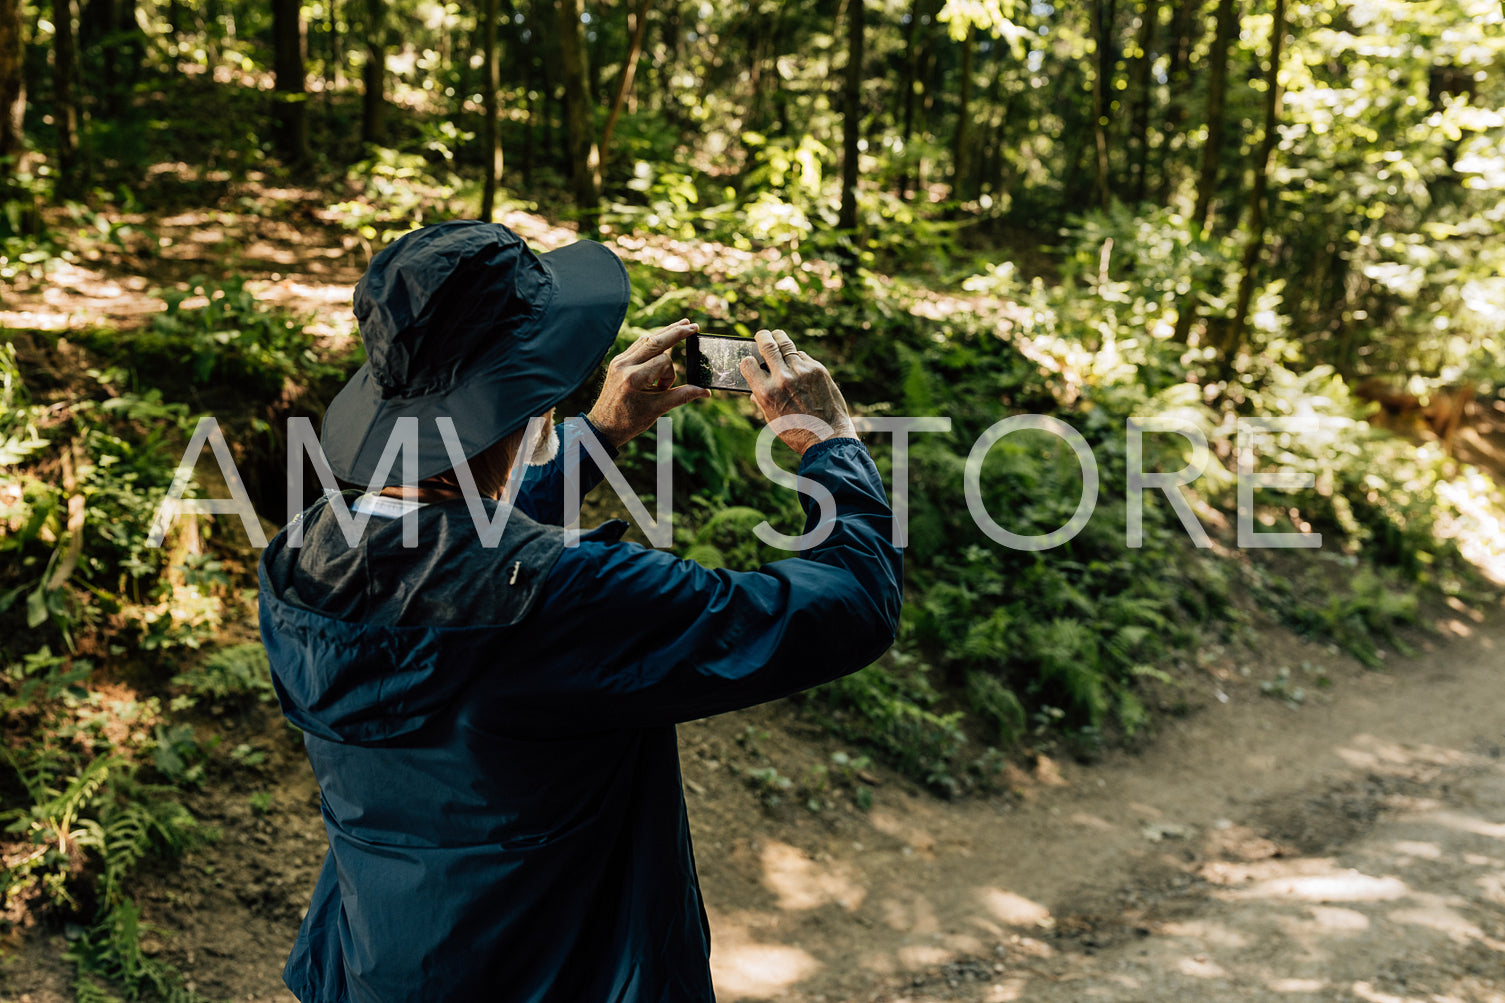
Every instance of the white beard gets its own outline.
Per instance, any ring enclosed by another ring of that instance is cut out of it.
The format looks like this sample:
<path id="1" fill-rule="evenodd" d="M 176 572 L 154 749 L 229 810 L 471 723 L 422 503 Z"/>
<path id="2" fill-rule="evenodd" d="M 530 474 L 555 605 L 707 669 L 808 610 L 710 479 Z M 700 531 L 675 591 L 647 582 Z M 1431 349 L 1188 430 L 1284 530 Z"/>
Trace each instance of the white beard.
<path id="1" fill-rule="evenodd" d="M 550 462 L 558 455 L 559 445 L 559 438 L 554 424 L 550 421 L 545 421 L 538 437 L 532 442 L 528 451 L 527 466 L 540 466 Z"/>

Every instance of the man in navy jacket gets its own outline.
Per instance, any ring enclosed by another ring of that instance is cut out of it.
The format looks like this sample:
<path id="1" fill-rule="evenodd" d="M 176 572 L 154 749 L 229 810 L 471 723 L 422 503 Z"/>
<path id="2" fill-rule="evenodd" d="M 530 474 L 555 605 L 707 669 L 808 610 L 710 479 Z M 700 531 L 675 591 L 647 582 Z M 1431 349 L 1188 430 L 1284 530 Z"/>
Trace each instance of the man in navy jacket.
<path id="1" fill-rule="evenodd" d="M 468 221 L 417 230 L 378 255 L 355 295 L 369 360 L 331 407 L 320 438 L 335 473 L 348 483 L 370 483 L 397 417 L 420 419 L 418 483 L 319 500 L 270 543 L 259 565 L 261 628 L 283 712 L 301 729 L 319 785 L 330 849 L 283 978 L 303 1003 L 488 1000 L 598 1003 L 712 1000 L 709 932 L 693 860 L 677 753 L 675 724 L 775 699 L 863 668 L 891 644 L 900 608 L 902 568 L 884 488 L 830 375 L 781 332 L 757 334 L 767 374 L 745 361 L 742 369 L 767 420 L 795 414 L 820 419 L 780 433 L 801 456 L 799 473 L 832 491 L 836 513 L 828 537 L 802 554 L 747 572 L 715 570 L 619 539 L 626 524 L 615 519 L 564 546 L 565 465 L 552 428 L 528 442 L 524 422 L 551 409 L 599 365 L 626 313 L 626 275 L 612 253 L 587 240 L 539 257 L 505 227 Z M 674 385 L 669 349 L 695 329 L 684 321 L 642 339 L 613 361 L 596 408 L 561 425 L 564 451 L 594 435 L 610 453 L 670 409 L 707 393 Z M 513 505 L 499 541 L 486 547 L 471 518 L 477 490 L 487 517 Z M 451 467 L 434 419 L 450 418 L 467 462 Z M 351 541 L 331 506 L 350 503 L 372 516 Z M 582 454 L 578 490 L 590 490 L 603 473 Z M 417 520 L 418 547 L 403 546 L 404 519 Z M 497 470 L 508 472 L 489 483 L 465 469 Z M 804 495 L 808 532 L 819 513 Z"/>

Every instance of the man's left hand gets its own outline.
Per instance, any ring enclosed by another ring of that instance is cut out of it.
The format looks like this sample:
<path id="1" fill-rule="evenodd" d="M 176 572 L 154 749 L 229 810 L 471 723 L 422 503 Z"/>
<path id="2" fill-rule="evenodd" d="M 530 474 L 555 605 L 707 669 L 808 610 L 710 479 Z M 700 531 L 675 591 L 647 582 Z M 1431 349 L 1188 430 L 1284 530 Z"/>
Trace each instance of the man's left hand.
<path id="1" fill-rule="evenodd" d="M 642 337 L 609 362 L 602 391 L 588 418 L 613 447 L 618 447 L 655 424 L 657 419 L 672 409 L 690 401 L 710 396 L 709 390 L 688 385 L 674 386 L 676 371 L 669 354 L 671 348 L 698 331 L 698 324 L 685 319 Z"/>

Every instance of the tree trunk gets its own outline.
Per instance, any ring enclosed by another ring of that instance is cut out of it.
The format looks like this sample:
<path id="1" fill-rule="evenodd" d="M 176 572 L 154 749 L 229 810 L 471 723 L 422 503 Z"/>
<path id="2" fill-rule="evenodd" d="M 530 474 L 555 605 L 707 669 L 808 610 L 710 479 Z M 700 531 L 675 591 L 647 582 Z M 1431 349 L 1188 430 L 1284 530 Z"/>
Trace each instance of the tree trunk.
<path id="1" fill-rule="evenodd" d="M 1109 109 L 1111 81 L 1115 61 L 1112 48 L 1112 33 L 1114 6 L 1113 0 L 1092 0 L 1092 25 L 1095 47 L 1092 94 L 1093 110 L 1093 129 L 1095 156 L 1094 165 L 1094 197 L 1101 208 L 1107 210 L 1111 199 L 1108 152 Z"/>
<path id="2" fill-rule="evenodd" d="M 920 22 L 927 12 L 929 0 L 913 0 L 910 12 L 910 19 L 905 28 L 905 66 L 902 86 L 901 105 L 901 134 L 900 157 L 903 164 L 896 185 L 896 196 L 901 199 L 907 199 L 911 181 L 909 165 L 912 157 L 910 146 L 914 133 L 917 91 L 922 86 L 920 79 L 924 42 L 928 34 L 920 32 Z"/>
<path id="3" fill-rule="evenodd" d="M 58 194 L 66 194 L 84 188 L 78 161 L 78 141 L 79 125 L 75 86 L 77 77 L 76 0 L 54 0 L 54 50 L 53 83 L 58 143 L 59 177 Z"/>
<path id="4" fill-rule="evenodd" d="M 997 194 L 1008 191 L 1012 167 L 1006 152 L 1011 142 L 1008 129 L 1020 92 L 1015 90 L 1004 96 L 1004 83 L 1009 72 L 1018 66 L 1011 59 L 1011 50 L 1004 46 L 996 46 L 995 63 L 988 94 L 988 102 L 996 111 L 990 113 L 987 133 L 988 139 L 979 176 L 986 182 L 993 193 Z"/>
<path id="5" fill-rule="evenodd" d="M 304 64 L 302 52 L 301 0 L 272 0 L 275 86 L 274 95 L 277 108 L 277 138 L 281 154 L 288 164 L 304 165 L 311 159 L 308 137 Z"/>
<path id="6" fill-rule="evenodd" d="M 211 74 L 223 59 L 223 26 L 220 19 L 220 0 L 203 0 L 202 13 L 205 26 L 205 47 L 207 64 Z"/>
<path id="7" fill-rule="evenodd" d="M 674 68 L 681 65 L 683 32 L 682 27 L 681 0 L 671 0 L 663 10 L 662 23 L 662 42 L 664 53 L 663 63 L 667 69 L 666 79 L 657 89 L 662 101 L 662 108 L 666 119 L 677 132 L 683 133 L 683 121 L 679 102 L 673 91 Z"/>
<path id="8" fill-rule="evenodd" d="M 126 82 L 133 84 L 141 79 L 141 71 L 145 64 L 146 44 L 145 36 L 137 17 L 137 0 L 118 0 L 115 10 L 116 20 L 114 27 L 124 58 L 124 74 Z"/>
<path id="9" fill-rule="evenodd" d="M 636 20 L 633 26 L 629 48 L 619 79 L 611 108 L 599 142 L 598 155 L 603 168 L 608 159 L 611 141 L 616 123 L 631 90 L 637 66 L 642 50 L 647 18 L 651 0 L 640 0 L 636 14 Z"/>
<path id="10" fill-rule="evenodd" d="M 954 136 L 953 155 L 952 200 L 959 201 L 965 198 L 966 190 L 968 145 L 970 141 L 970 129 L 973 64 L 977 28 L 969 22 L 962 52 L 958 121 Z"/>
<path id="11" fill-rule="evenodd" d="M 23 125 L 26 100 L 22 11 L 20 0 L 0 0 L 0 181 L 8 181 L 16 175 L 18 162 L 24 148 Z"/>
<path id="12" fill-rule="evenodd" d="M 339 29 L 337 0 L 327 0 L 327 27 L 328 33 L 327 62 L 325 69 L 326 88 L 332 91 L 341 87 L 341 73 L 343 58 L 342 41 Z"/>
<path id="13" fill-rule="evenodd" d="M 847 0 L 848 53 L 844 79 L 843 100 L 843 157 L 838 228 L 848 234 L 850 243 L 844 256 L 844 270 L 850 274 L 854 272 L 857 264 L 857 196 L 860 132 L 862 114 L 861 87 L 863 80 L 865 0 Z"/>
<path id="14" fill-rule="evenodd" d="M 1197 198 L 1191 221 L 1193 234 L 1204 234 L 1210 223 L 1210 212 L 1220 164 L 1224 125 L 1224 96 L 1227 74 L 1227 52 L 1238 18 L 1234 0 L 1219 0 L 1216 33 L 1209 57 L 1208 88 L 1206 107 L 1207 136 L 1202 155 L 1197 190 Z M 1193 289 L 1184 300 L 1178 314 L 1174 337 L 1183 344 L 1188 341 L 1191 327 L 1196 317 L 1197 290 Z"/>
<path id="15" fill-rule="evenodd" d="M 479 218 L 490 223 L 494 216 L 496 190 L 502 171 L 503 157 L 498 135 L 498 93 L 499 85 L 497 47 L 498 0 L 484 0 L 482 7 L 482 52 L 483 60 L 482 87 L 483 111 L 482 134 L 482 157 L 484 168 L 482 199 Z"/>
<path id="16" fill-rule="evenodd" d="M 385 0 L 365 0 L 366 15 L 365 36 L 366 59 L 363 68 L 363 93 L 361 139 L 363 144 L 384 145 L 387 141 L 386 119 L 387 113 L 384 90 L 387 31 Z"/>
<path id="17" fill-rule="evenodd" d="M 1254 274 L 1261 253 L 1266 223 L 1266 207 L 1270 159 L 1277 141 L 1281 99 L 1279 83 L 1279 69 L 1285 29 L 1285 0 L 1274 0 L 1273 19 L 1270 38 L 1270 51 L 1265 100 L 1264 130 L 1255 166 L 1255 171 L 1249 205 L 1248 231 L 1242 257 L 1242 268 L 1234 314 L 1221 349 L 1222 360 L 1225 371 L 1231 372 L 1241 346 L 1254 283 Z"/>
<path id="18" fill-rule="evenodd" d="M 1133 73 L 1133 110 L 1131 126 L 1131 147 L 1135 158 L 1132 168 L 1132 182 L 1131 197 L 1136 204 L 1144 200 L 1149 166 L 1148 123 L 1150 107 L 1152 102 L 1151 72 L 1154 60 L 1153 52 L 1161 0 L 1144 0 Z"/>
<path id="19" fill-rule="evenodd" d="M 533 27 L 532 44 L 537 53 L 537 65 L 539 72 L 539 100 L 533 114 L 539 116 L 542 133 L 540 151 L 544 160 L 556 159 L 555 148 L 554 106 L 556 102 L 556 85 L 553 68 L 558 66 L 557 19 L 552 7 L 553 0 L 531 0 L 530 7 Z"/>
<path id="20" fill-rule="evenodd" d="M 931 17 L 930 23 L 921 25 L 921 53 L 918 73 L 921 91 L 915 131 L 922 141 L 931 138 L 935 101 L 941 90 L 938 68 L 938 34 L 934 16 L 940 8 L 941 0 L 930 0 L 926 11 Z M 914 160 L 916 198 L 927 194 L 927 171 L 929 166 L 922 148 L 921 155 Z"/>
<path id="21" fill-rule="evenodd" d="M 537 107 L 533 97 L 533 90 L 535 78 L 533 47 L 524 43 L 517 47 L 522 56 L 524 75 L 522 83 L 525 120 L 521 169 L 522 180 L 525 187 L 532 187 Z M 531 23 L 534 38 L 536 36 L 536 27 L 532 27 Z"/>
<path id="22" fill-rule="evenodd" d="M 599 151 L 594 137 L 593 112 L 585 56 L 582 23 L 582 0 L 557 0 L 557 19 L 564 90 L 567 150 L 577 207 L 581 215 L 581 231 L 593 236 L 599 235 L 600 168 Z"/>
<path id="23" fill-rule="evenodd" d="M 1170 24 L 1170 36 L 1168 40 L 1167 99 L 1162 122 L 1162 139 L 1157 162 L 1159 175 L 1156 187 L 1156 199 L 1163 204 L 1168 201 L 1172 188 L 1172 170 L 1168 158 L 1171 137 L 1178 133 L 1186 116 L 1184 96 L 1187 89 L 1189 56 L 1195 40 L 1194 30 L 1200 23 L 1199 14 L 1205 0 L 1174 0 Z"/>
<path id="24" fill-rule="evenodd" d="M 1237 34 L 1238 14 L 1235 7 L 1235 0 L 1219 0 L 1216 32 L 1209 59 L 1206 111 L 1207 138 L 1203 148 L 1197 190 L 1196 205 L 1192 217 L 1193 225 L 1205 231 L 1211 225 L 1210 215 L 1220 167 L 1224 130 L 1224 100 L 1227 78 L 1227 58 L 1230 42 Z"/>

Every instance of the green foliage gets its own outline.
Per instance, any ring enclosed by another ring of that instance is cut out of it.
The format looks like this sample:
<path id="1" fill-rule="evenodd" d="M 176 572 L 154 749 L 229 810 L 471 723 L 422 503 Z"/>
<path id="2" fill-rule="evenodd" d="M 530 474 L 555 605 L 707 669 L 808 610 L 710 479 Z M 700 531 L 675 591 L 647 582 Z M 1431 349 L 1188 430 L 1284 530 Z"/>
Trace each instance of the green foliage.
<path id="1" fill-rule="evenodd" d="M 743 571 L 755 569 L 768 562 L 788 555 L 763 544 L 753 532 L 754 528 L 765 521 L 765 516 L 756 509 L 742 506 L 733 506 L 718 511 L 701 525 L 690 551 L 699 556 L 691 558 L 712 567 Z"/>
<path id="2" fill-rule="evenodd" d="M 197 582 L 175 582 L 171 547 L 148 547 L 148 534 L 160 502 L 172 480 L 187 431 L 188 411 L 183 405 L 164 403 L 160 391 L 133 392 L 121 389 L 122 371 L 89 369 L 81 393 L 50 407 L 29 403 L 17 371 L 14 344 L 0 351 L 0 388 L 12 405 L 0 425 L 5 444 L 0 487 L 0 552 L 9 556 L 0 576 L 0 619 L 53 638 L 72 650 L 77 633 L 124 609 L 145 628 L 139 641 L 150 649 L 196 643 L 217 624 L 224 585 L 215 581 L 209 563 L 188 564 L 181 573 Z M 33 472 L 43 462 L 63 471 L 62 477 Z M 0 641 L 0 655 L 23 653 Z"/>
<path id="3" fill-rule="evenodd" d="M 135 645 L 166 655 L 217 625 L 230 582 L 222 563 L 205 554 L 183 553 L 172 537 L 163 549 L 146 546 L 157 503 L 173 475 L 188 421 L 186 407 L 164 403 L 159 391 L 123 392 L 120 370 L 86 370 L 51 405 L 34 402 L 23 380 L 18 341 L 0 345 L 0 392 L 6 405 L 0 423 L 5 456 L 0 469 L 0 551 L 8 557 L 0 574 L 0 616 L 7 626 L 0 645 L 0 787 L 17 793 L 0 808 L 0 825 L 21 853 L 5 871 L 0 899 L 24 904 L 34 915 L 77 921 L 85 930 L 69 947 L 79 999 L 196 999 L 174 970 L 144 953 L 140 915 L 129 891 L 134 874 L 149 855 L 175 855 L 206 835 L 177 798 L 179 786 L 199 783 L 218 737 L 199 743 L 191 726 L 167 719 L 159 699 L 122 684 L 114 667 Z M 218 686 L 253 685 L 255 662 L 242 650 L 211 661 L 209 676 Z M 74 656 L 75 641 L 85 632 L 112 665 Z M 124 628 L 131 621 L 148 624 L 143 635 Z"/>
<path id="4" fill-rule="evenodd" d="M 374 147 L 367 158 L 350 166 L 346 179 L 359 190 L 357 196 L 330 206 L 343 226 L 381 247 L 414 228 L 451 217 L 447 202 L 455 193 L 458 181 L 451 172 L 441 170 L 442 179 L 434 176 L 431 156 L 436 141 L 429 140 L 423 152 L 411 152 L 385 147 Z M 456 134 L 446 134 L 441 124 L 439 146 L 458 138 Z"/>
<path id="5" fill-rule="evenodd" d="M 1414 590 L 1387 584 L 1385 576 L 1369 568 L 1361 568 L 1345 586 L 1334 587 L 1329 583 L 1323 591 L 1327 598 L 1325 603 L 1315 597 L 1285 604 L 1282 611 L 1287 621 L 1297 628 L 1330 638 L 1345 650 L 1371 668 L 1379 668 L 1382 664 L 1381 641 L 1403 651 L 1409 650 L 1396 633 L 1396 626 L 1416 622 L 1419 602 Z"/>
<path id="6" fill-rule="evenodd" d="M 968 702 L 977 712 L 996 726 L 999 743 L 1005 746 L 1013 745 L 1023 734 L 1026 724 L 1026 712 L 1023 704 L 1016 695 L 994 676 L 984 671 L 972 671 L 966 675 L 966 694 Z"/>
<path id="7" fill-rule="evenodd" d="M 6 872 L 3 898 L 38 893 L 48 908 L 82 909 L 78 858 L 87 858 L 93 878 L 91 898 L 97 902 L 90 924 L 66 954 L 77 966 L 75 987 L 80 999 L 113 999 L 94 979 L 100 977 L 122 987 L 126 999 L 137 999 L 147 992 L 162 1000 L 197 1000 L 183 988 L 179 973 L 144 954 L 139 910 L 127 892 L 127 881 L 140 862 L 150 854 L 179 854 L 204 836 L 194 819 L 179 803 L 172 788 L 138 781 L 136 765 L 123 755 L 101 755 L 85 762 L 61 752 L 31 748 L 18 752 L 0 748 L 0 755 L 26 791 L 29 804 L 0 812 L 0 823 L 7 832 L 23 838 L 33 849 Z"/>
<path id="8" fill-rule="evenodd" d="M 276 700 L 271 679 L 268 660 L 264 647 L 257 641 L 216 649 L 201 664 L 172 678 L 171 684 L 185 688 L 188 694 L 197 700 L 207 700 L 218 709 L 243 709 L 254 702 L 271 703 Z"/>
<path id="9" fill-rule="evenodd" d="M 778 806 L 794 787 L 794 780 L 781 774 L 776 768 L 769 766 L 744 771 L 743 775 L 752 789 L 757 793 L 766 807 L 772 808 Z"/>
<path id="10" fill-rule="evenodd" d="M 891 652 L 884 660 L 827 685 L 806 701 L 811 712 L 837 735 L 876 748 L 893 760 L 897 767 L 942 793 L 955 793 L 960 787 L 953 773 L 953 759 L 967 739 L 959 726 L 965 712 L 938 713 L 933 709 L 941 697 L 926 677 L 926 668 L 900 653 Z"/>
<path id="11" fill-rule="evenodd" d="M 201 276 L 189 281 L 187 290 L 166 290 L 156 293 L 167 308 L 153 316 L 151 328 L 130 340 L 130 356 L 138 372 L 185 373 L 191 387 L 219 381 L 255 388 L 268 395 L 279 394 L 286 380 L 316 380 L 341 372 L 343 367 L 329 365 L 318 354 L 304 324 L 264 305 L 246 287 L 241 276 L 214 283 Z M 94 344 L 103 350 L 108 346 L 96 340 Z"/>

